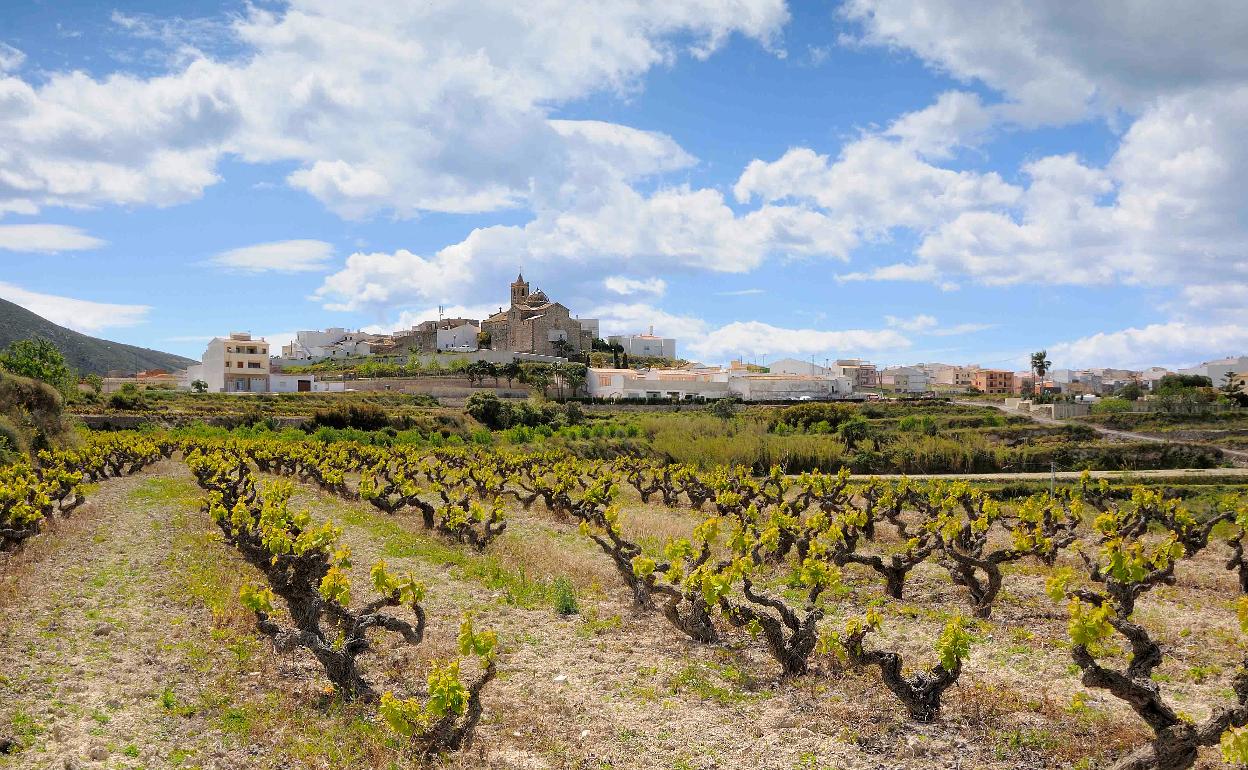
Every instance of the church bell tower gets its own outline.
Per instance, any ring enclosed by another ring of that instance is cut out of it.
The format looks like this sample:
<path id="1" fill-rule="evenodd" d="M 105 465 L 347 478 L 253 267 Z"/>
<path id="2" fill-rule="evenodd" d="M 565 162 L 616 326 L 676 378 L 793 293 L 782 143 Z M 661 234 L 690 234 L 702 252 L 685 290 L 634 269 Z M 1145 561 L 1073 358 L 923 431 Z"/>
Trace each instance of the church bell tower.
<path id="1" fill-rule="evenodd" d="M 511 284 L 511 304 L 514 306 L 518 304 L 523 304 L 529 293 L 529 284 L 524 279 L 522 274 L 518 274 L 516 281 Z"/>

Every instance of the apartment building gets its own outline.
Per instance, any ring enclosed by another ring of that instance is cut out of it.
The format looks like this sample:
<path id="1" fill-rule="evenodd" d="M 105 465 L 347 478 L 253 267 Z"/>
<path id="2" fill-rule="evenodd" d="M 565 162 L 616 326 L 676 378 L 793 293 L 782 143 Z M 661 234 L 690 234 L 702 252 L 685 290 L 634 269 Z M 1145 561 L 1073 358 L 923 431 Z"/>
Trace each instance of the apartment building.
<path id="1" fill-rule="evenodd" d="M 973 387 L 985 394 L 1012 394 L 1014 390 L 1015 375 L 1013 371 L 989 369 L 979 369 L 974 372 L 973 379 Z"/>
<path id="2" fill-rule="evenodd" d="M 949 386 L 953 388 L 971 388 L 974 383 L 974 373 L 978 367 L 961 366 L 944 364 L 937 364 L 932 366 L 930 373 L 932 384 Z"/>
<path id="3" fill-rule="evenodd" d="M 930 388 L 930 382 L 929 375 L 923 370 L 913 367 L 889 367 L 880 373 L 880 383 L 883 388 L 897 392 L 914 394 L 927 392 Z"/>
<path id="4" fill-rule="evenodd" d="M 208 345 L 202 358 L 202 363 L 188 368 L 188 381 L 201 380 L 207 383 L 209 392 L 263 393 L 269 391 L 269 343 L 262 339 L 253 339 L 249 333 L 233 332 L 226 338 L 214 338 Z"/>
<path id="5" fill-rule="evenodd" d="M 848 377 L 855 388 L 872 388 L 880 386 L 879 374 L 876 367 L 873 363 L 860 359 L 840 359 L 835 362 L 835 366 L 831 367 L 831 374 Z"/>

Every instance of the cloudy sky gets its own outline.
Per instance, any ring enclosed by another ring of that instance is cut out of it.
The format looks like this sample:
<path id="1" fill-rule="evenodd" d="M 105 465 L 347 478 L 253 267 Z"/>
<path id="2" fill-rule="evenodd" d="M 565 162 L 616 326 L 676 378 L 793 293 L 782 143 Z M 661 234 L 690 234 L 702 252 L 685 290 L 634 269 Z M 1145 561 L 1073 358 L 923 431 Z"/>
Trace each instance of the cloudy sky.
<path id="1" fill-rule="evenodd" d="M 400 328 L 447 308 L 476 317 L 499 307 L 517 270 L 580 316 L 601 318 L 604 334 L 645 329 L 678 337 L 680 354 L 700 359 L 867 356 L 881 362 L 947 361 L 1020 366 L 1030 351 L 1046 346 L 1057 366 L 1183 364 L 1248 350 L 1248 5 L 1240 0 L 1196 0 L 1179 13 L 1164 0 L 922 0 L 848 0 L 838 3 L 767 0 L 430 0 L 350 5 L 336 0 L 244 3 L 8 0 L 0 11 L 0 296 L 84 332 L 195 356 L 211 335 L 246 329 L 278 341 L 296 329 L 333 326 Z"/>

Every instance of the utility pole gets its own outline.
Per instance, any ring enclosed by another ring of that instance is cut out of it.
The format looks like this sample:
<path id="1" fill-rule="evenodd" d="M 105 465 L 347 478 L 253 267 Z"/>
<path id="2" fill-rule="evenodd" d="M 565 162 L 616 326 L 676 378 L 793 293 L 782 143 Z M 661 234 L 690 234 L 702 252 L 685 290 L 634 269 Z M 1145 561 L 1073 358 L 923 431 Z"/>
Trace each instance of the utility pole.
<path id="1" fill-rule="evenodd" d="M 1051 461 L 1050 497 L 1055 497 L 1056 464 L 1055 461 Z"/>

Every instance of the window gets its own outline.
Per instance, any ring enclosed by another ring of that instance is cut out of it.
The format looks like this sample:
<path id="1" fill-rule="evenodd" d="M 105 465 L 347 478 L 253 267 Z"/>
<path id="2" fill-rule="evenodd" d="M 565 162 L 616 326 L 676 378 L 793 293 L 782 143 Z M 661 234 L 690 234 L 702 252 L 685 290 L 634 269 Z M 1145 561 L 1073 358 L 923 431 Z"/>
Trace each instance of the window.
<path id="1" fill-rule="evenodd" d="M 603 374 L 598 374 L 598 382 L 599 386 L 605 387 L 609 387 L 611 384 L 611 375 Z"/>
<path id="2" fill-rule="evenodd" d="M 238 361 L 237 363 L 236 361 L 236 368 L 243 368 L 244 365 L 242 361 Z"/>
<path id="3" fill-rule="evenodd" d="M 257 362 L 249 362 L 247 366 L 252 369 L 261 369 L 261 364 Z"/>

